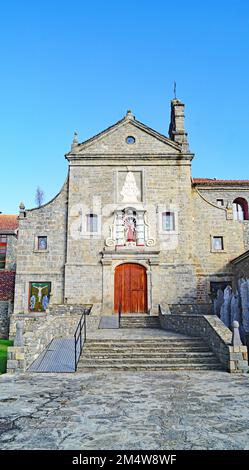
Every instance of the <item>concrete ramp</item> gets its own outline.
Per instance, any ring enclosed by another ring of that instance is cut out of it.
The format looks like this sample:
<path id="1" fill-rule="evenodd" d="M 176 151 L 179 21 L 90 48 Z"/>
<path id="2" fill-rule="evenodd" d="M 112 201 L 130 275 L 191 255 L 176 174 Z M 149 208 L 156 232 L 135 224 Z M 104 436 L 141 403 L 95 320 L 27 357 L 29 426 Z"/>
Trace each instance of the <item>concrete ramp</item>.
<path id="1" fill-rule="evenodd" d="M 30 372 L 45 372 L 49 373 L 56 372 L 54 373 L 60 372 L 71 373 L 75 372 L 75 348 L 74 337 L 70 338 L 61 338 L 53 339 L 51 342 L 40 355 L 31 365 L 28 370 Z"/>

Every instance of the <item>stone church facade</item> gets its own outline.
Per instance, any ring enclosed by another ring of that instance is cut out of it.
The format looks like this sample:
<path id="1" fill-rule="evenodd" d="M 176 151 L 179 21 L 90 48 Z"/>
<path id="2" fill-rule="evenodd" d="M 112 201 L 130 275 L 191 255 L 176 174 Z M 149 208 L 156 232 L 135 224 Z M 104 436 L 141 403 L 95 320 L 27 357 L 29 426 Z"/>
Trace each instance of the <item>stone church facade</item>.
<path id="1" fill-rule="evenodd" d="M 194 155 L 189 149 L 184 120 L 184 105 L 176 99 L 171 101 L 171 116 L 168 138 L 138 121 L 130 111 L 117 123 L 85 142 L 78 143 L 76 133 L 70 152 L 65 155 L 68 162 L 68 176 L 59 194 L 52 200 L 39 208 L 28 210 L 20 204 L 14 313 L 38 313 L 59 305 L 71 305 L 93 304 L 92 315 L 115 315 L 119 309 L 124 313 L 138 313 L 157 314 L 159 304 L 175 313 L 211 313 L 213 293 L 218 287 L 234 283 L 233 260 L 249 249 L 249 224 L 248 217 L 249 181 L 225 181 L 191 177 L 191 166 Z"/>

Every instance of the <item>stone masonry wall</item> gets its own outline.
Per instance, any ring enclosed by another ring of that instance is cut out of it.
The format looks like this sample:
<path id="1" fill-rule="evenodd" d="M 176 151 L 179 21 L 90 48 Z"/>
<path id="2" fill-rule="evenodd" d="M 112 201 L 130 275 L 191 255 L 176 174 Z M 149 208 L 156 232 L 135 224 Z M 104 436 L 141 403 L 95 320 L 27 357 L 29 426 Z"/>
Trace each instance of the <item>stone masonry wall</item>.
<path id="1" fill-rule="evenodd" d="M 158 298 L 163 302 L 195 303 L 196 297 L 196 288 L 195 271 L 191 265 L 190 258 L 192 246 L 192 218 L 190 164 L 185 161 L 175 161 L 173 157 L 160 162 L 153 156 L 146 162 L 137 160 L 134 154 L 134 160 L 129 162 L 129 168 L 141 171 L 143 175 L 143 206 L 146 210 L 146 218 L 150 228 L 150 236 L 156 240 L 156 245 L 154 249 L 159 251 L 159 265 L 157 270 L 153 265 L 152 274 L 153 291 L 152 296 L 152 309 L 157 307 Z M 117 173 L 127 168 L 127 162 L 124 156 L 111 164 L 105 165 L 106 155 L 100 155 L 98 162 L 73 161 L 70 168 L 69 217 L 68 227 L 67 260 L 65 271 L 65 293 L 68 303 L 89 302 L 95 304 L 93 313 L 100 312 L 103 298 L 103 271 L 101 260 L 106 238 L 110 235 L 109 229 L 114 220 L 114 209 L 120 205 L 116 191 Z M 72 228 L 78 226 L 84 226 L 84 219 L 81 223 L 81 211 L 80 207 L 84 201 L 83 211 L 87 212 L 94 211 L 94 206 L 99 201 L 101 208 L 101 234 L 88 239 L 84 235 L 76 237 Z M 176 233 L 170 235 L 158 233 L 159 205 L 162 210 L 169 210 L 172 206 L 178 212 Z M 153 154 L 157 141 L 151 138 L 151 150 Z M 127 258 L 125 249 L 122 258 L 120 253 L 120 262 L 125 262 Z M 146 247 L 140 251 L 145 253 L 151 251 Z M 115 139 L 123 139 L 123 135 L 117 134 Z M 116 148 L 116 141 L 113 141 L 113 147 Z M 113 303 L 113 290 L 110 294 Z"/>
<path id="2" fill-rule="evenodd" d="M 246 372 L 248 369 L 248 365 L 247 346 L 231 346 L 232 336 L 231 331 L 223 324 L 219 318 L 213 315 L 184 315 L 164 314 L 160 313 L 159 315 L 161 327 L 167 330 L 185 334 L 189 336 L 201 336 L 209 345 L 218 358 L 226 371 L 233 372 Z"/>
<path id="3" fill-rule="evenodd" d="M 233 281 L 233 271 L 230 262 L 234 258 L 245 251 L 243 224 L 237 221 L 227 219 L 226 211 L 218 207 L 215 207 L 204 200 L 202 198 L 194 188 L 193 191 L 194 224 L 193 237 L 193 259 L 195 266 L 198 290 L 197 295 L 197 303 L 210 303 L 210 282 L 229 281 Z M 212 251 L 212 236 L 222 236 L 224 243 L 224 251 Z"/>
<path id="4" fill-rule="evenodd" d="M 8 339 L 9 327 L 9 301 L 0 301 L 0 339 Z"/>
<path id="5" fill-rule="evenodd" d="M 223 199 L 224 203 L 224 208 L 229 204 L 231 205 L 235 199 L 240 197 L 246 200 L 249 207 L 249 189 L 244 187 L 240 187 L 234 188 L 232 186 L 229 188 L 225 187 L 215 188 L 212 187 L 199 189 L 200 193 L 208 200 L 214 204 L 217 204 L 217 199 Z M 249 221 L 236 221 L 237 225 L 241 225 L 243 227 L 244 235 L 243 239 L 244 243 L 244 251 L 249 250 Z"/>
<path id="6" fill-rule="evenodd" d="M 66 181 L 60 193 L 50 202 L 39 208 L 27 211 L 25 217 L 19 219 L 19 232 L 17 250 L 17 264 L 15 294 L 15 313 L 27 313 L 29 304 L 29 282 L 51 282 L 52 296 L 53 302 L 58 303 L 63 303 L 64 299 L 64 269 L 66 254 L 67 224 L 67 194 L 68 182 Z M 36 236 L 47 236 L 48 243 L 48 247 L 47 251 L 38 251 L 36 248 Z"/>
<path id="7" fill-rule="evenodd" d="M 24 332 L 23 339 L 24 337 L 23 360 L 23 368 L 26 369 L 30 366 L 39 355 L 52 340 L 53 338 L 66 337 L 74 334 L 78 322 L 81 316 L 77 315 L 50 316 L 48 315 L 37 318 L 26 318 L 21 315 L 15 316 L 15 320 L 20 320 L 24 321 Z M 13 372 L 17 366 L 14 359 L 9 359 L 7 366 L 8 372 Z M 12 335 L 14 331 L 14 327 L 12 327 Z"/>
<path id="8" fill-rule="evenodd" d="M 181 153 L 181 148 L 172 142 L 157 137 L 138 127 L 130 114 L 123 124 L 118 124 L 106 135 L 75 146 L 69 158 L 69 177 L 58 196 L 49 203 L 38 209 L 27 211 L 26 217 L 20 219 L 15 296 L 15 313 L 28 313 L 29 282 L 47 281 L 52 283 L 52 303 L 59 304 L 65 302 L 69 304 L 93 303 L 93 314 L 104 314 L 108 302 L 108 313 L 112 312 L 114 293 L 113 281 L 116 264 L 111 259 L 109 268 L 102 263 L 106 248 L 105 241 L 110 235 L 110 227 L 114 221 L 114 210 L 133 205 L 122 202 L 119 173 L 126 171 L 141 172 L 140 199 L 138 203 L 145 211 L 151 238 L 156 239 L 153 247 L 141 247 L 133 258 L 120 248 L 118 262 L 140 262 L 145 266 L 150 277 L 151 312 L 155 312 L 158 303 L 175 305 L 175 312 L 186 308 L 190 313 L 196 305 L 196 313 L 209 313 L 211 308 L 210 281 L 231 281 L 234 275 L 229 262 L 245 250 L 246 224 L 227 219 L 226 211 L 212 205 L 216 202 L 215 198 L 234 199 L 242 195 L 240 189 L 229 192 L 229 196 L 218 191 L 202 190 L 203 196 L 211 202 L 205 201 L 191 184 L 191 154 Z M 160 224 L 163 210 L 175 212 L 176 227 L 172 233 L 161 233 Z M 87 213 L 96 213 L 99 219 L 99 232 L 86 236 L 86 217 Z M 35 248 L 35 237 L 48 235 L 48 252 L 38 252 Z M 224 236 L 224 251 L 214 253 L 211 247 L 211 236 Z M 148 254 L 152 249 L 158 252 L 156 261 L 150 259 Z M 135 138 L 135 145 L 128 145 L 125 138 L 129 135 Z"/>

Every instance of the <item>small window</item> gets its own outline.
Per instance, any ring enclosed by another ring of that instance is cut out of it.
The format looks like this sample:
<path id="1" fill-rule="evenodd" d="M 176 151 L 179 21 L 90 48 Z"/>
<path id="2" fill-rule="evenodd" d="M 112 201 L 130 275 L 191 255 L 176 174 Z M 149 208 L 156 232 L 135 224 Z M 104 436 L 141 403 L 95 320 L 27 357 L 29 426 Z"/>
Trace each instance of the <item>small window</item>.
<path id="1" fill-rule="evenodd" d="M 222 251 L 224 249 L 223 238 L 224 237 L 216 236 L 212 238 L 212 249 L 215 251 Z"/>
<path id="2" fill-rule="evenodd" d="M 129 144 L 134 144 L 135 142 L 135 138 L 132 136 L 128 136 L 126 139 L 126 143 Z"/>
<path id="3" fill-rule="evenodd" d="M 97 215 L 95 214 L 88 214 L 87 217 L 87 232 L 94 233 L 96 233 L 98 231 L 97 220 Z"/>
<path id="4" fill-rule="evenodd" d="M 5 235 L 0 235 L 0 269 L 5 269 L 6 261 L 7 243 L 7 236 Z"/>
<path id="5" fill-rule="evenodd" d="M 174 231 L 175 229 L 175 214 L 172 212 L 164 212 L 162 215 L 162 227 L 163 231 Z"/>
<path id="6" fill-rule="evenodd" d="M 220 206 L 224 206 L 224 200 L 222 199 L 217 199 L 217 205 Z"/>
<path id="7" fill-rule="evenodd" d="M 38 250 L 47 250 L 47 237 L 45 236 L 38 236 Z"/>
<path id="8" fill-rule="evenodd" d="M 238 198 L 233 201 L 233 216 L 234 220 L 242 221 L 247 220 L 249 219 L 248 214 L 248 205 L 247 201 L 243 198 Z"/>

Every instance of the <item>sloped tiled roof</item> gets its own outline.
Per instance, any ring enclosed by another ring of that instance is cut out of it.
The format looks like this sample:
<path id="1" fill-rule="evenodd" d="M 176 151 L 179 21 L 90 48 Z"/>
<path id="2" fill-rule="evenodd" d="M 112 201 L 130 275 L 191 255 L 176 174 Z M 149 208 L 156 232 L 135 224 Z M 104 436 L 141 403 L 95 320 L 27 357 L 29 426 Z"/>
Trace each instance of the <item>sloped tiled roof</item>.
<path id="1" fill-rule="evenodd" d="M 206 186 L 213 185 L 211 186 L 216 185 L 241 186 L 249 186 L 249 180 L 223 180 L 207 178 L 193 178 L 193 184 L 208 185 Z"/>
<path id="2" fill-rule="evenodd" d="M 18 220 L 18 216 L 16 215 L 10 215 L 0 214 L 0 232 L 3 233 L 8 233 L 13 232 L 17 229 L 19 225 Z"/>

